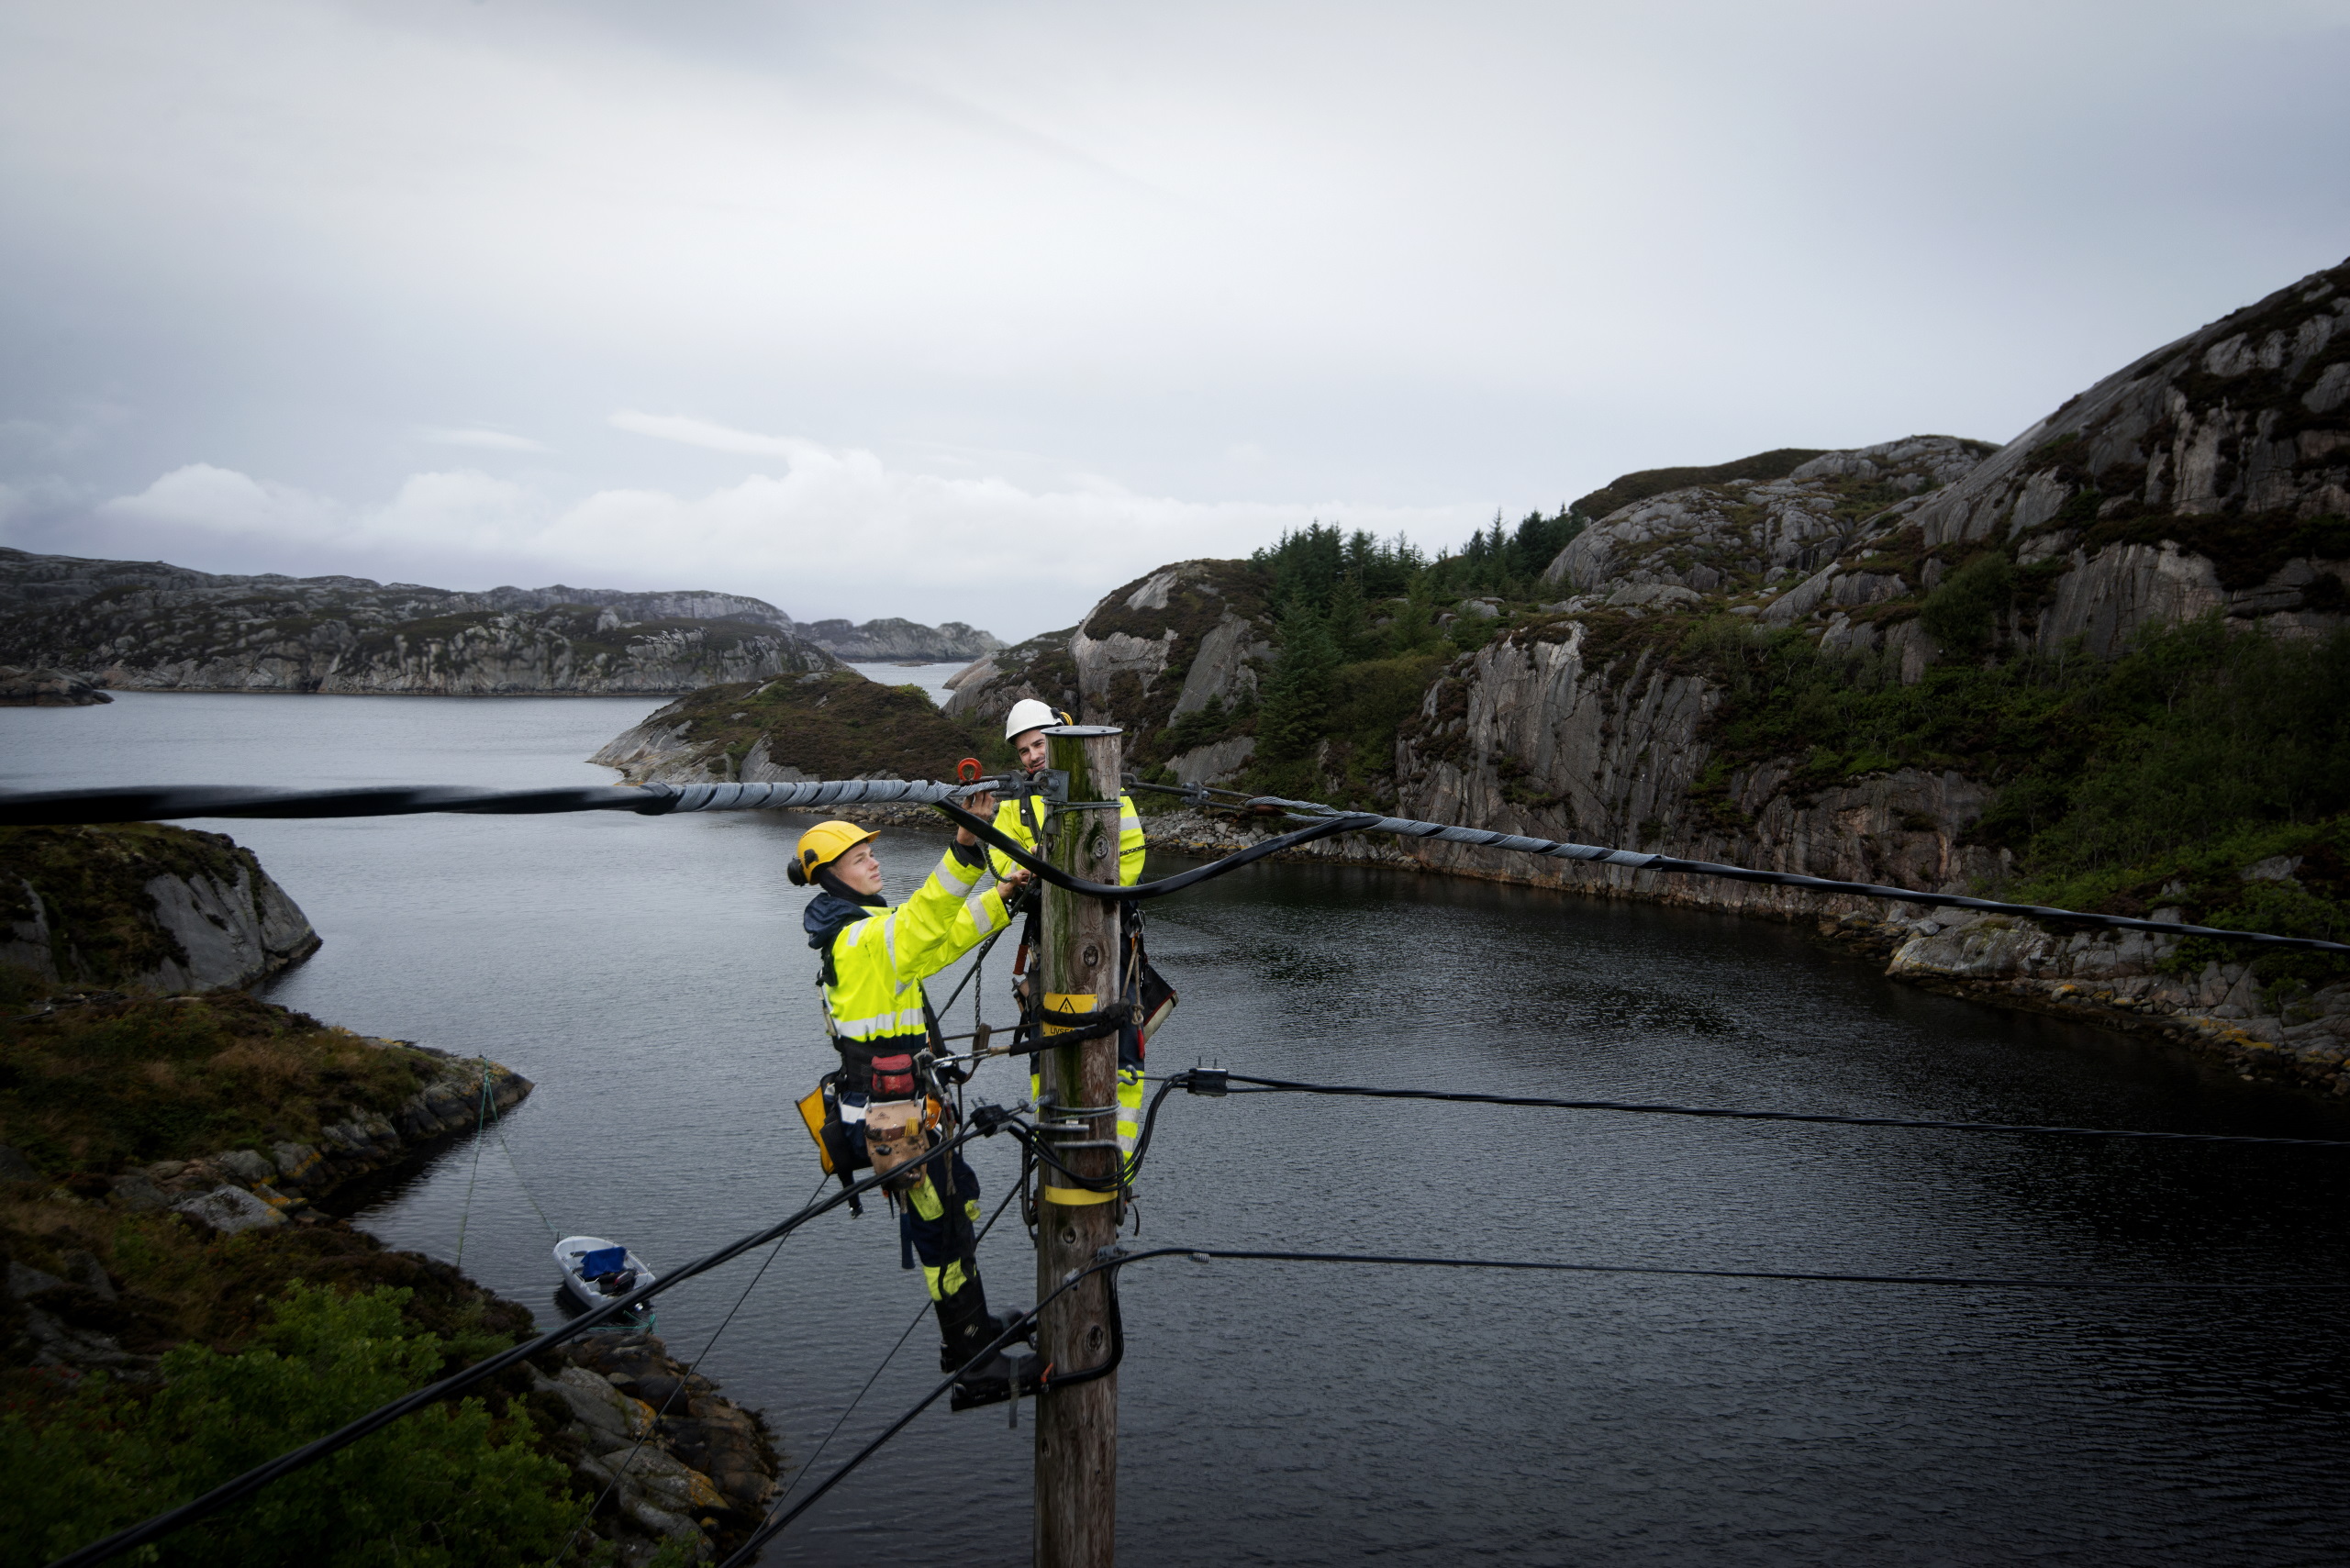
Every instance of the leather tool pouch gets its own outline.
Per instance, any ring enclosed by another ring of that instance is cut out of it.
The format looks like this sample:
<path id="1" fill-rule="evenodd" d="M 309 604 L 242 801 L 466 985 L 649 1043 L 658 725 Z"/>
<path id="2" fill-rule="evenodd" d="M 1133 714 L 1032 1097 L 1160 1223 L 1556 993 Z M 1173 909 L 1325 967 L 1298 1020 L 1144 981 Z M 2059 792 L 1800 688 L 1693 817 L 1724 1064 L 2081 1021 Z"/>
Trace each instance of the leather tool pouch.
<path id="1" fill-rule="evenodd" d="M 891 1177 L 909 1162 L 929 1151 L 930 1143 L 925 1129 L 925 1103 L 908 1099 L 873 1103 L 868 1108 L 864 1123 L 866 1153 L 876 1173 Z M 911 1184 L 913 1177 L 901 1175 L 888 1184 L 894 1191 Z"/>

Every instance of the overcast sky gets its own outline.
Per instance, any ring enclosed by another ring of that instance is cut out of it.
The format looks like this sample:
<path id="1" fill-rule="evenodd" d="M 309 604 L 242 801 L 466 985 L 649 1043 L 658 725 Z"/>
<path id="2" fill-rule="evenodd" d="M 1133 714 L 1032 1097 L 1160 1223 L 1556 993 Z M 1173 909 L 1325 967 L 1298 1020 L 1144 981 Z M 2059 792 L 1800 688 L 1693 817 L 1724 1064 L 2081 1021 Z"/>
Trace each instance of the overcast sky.
<path id="1" fill-rule="evenodd" d="M 0 539 L 26 549 L 161 559 L 211 570 L 340 573 L 473 588 L 505 583 L 713 588 L 760 595 L 797 617 L 963 618 L 1012 639 L 1071 622 L 1105 590 L 1174 558 L 1241 553 L 1314 517 L 1448 544 L 1493 514 L 1552 508 L 1627 470 L 1936 431 L 2003 440 L 2118 364 L 2350 251 L 2350 0 L 1921 4 L 908 4 L 7 0 L 0 22 Z"/>

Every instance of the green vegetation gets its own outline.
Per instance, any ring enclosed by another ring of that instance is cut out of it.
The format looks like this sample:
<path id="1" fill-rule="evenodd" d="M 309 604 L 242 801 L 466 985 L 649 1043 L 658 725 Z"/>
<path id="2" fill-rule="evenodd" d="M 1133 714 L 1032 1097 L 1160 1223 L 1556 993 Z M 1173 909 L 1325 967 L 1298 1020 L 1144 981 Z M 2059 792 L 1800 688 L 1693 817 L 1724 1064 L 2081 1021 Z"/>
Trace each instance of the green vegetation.
<path id="1" fill-rule="evenodd" d="M 189 956 L 174 938 L 151 919 L 156 906 L 146 886 L 157 876 L 208 877 L 225 888 L 236 885 L 241 874 L 251 887 L 262 880 L 257 860 L 225 836 L 150 823 L 103 827 L 43 827 L 0 828 L 0 922 L 30 923 L 40 915 L 50 932 L 51 961 L 60 974 L 74 984 L 118 987 L 168 962 L 185 962 Z M 33 888 L 44 906 L 36 911 Z"/>
<path id="2" fill-rule="evenodd" d="M 162 1355 L 160 1387 L 121 1387 L 99 1373 L 38 1413 L 18 1403 L 0 1415 L 0 1466 L 10 1477 L 7 1535 L 26 1561 L 42 1562 L 204 1491 L 514 1340 L 478 1330 L 450 1341 L 405 1318 L 410 1290 L 382 1288 L 349 1295 L 295 1282 L 275 1304 L 269 1322 L 239 1354 L 186 1343 Z M 143 1560 L 175 1564 L 292 1562 L 345 1565 L 523 1564 L 548 1562 L 587 1513 L 569 1493 L 566 1467 L 530 1445 L 531 1429 L 514 1406 L 470 1397 L 422 1411 L 265 1489 L 250 1501 L 169 1538 Z"/>
<path id="3" fill-rule="evenodd" d="M 853 671 L 832 671 L 781 677 L 762 684 L 738 683 L 703 688 L 655 715 L 663 724 L 688 723 L 687 740 L 700 745 L 718 741 L 725 773 L 730 778 L 763 739 L 772 762 L 797 769 L 811 777 L 834 779 L 885 774 L 907 778 L 952 778 L 956 762 L 972 751 L 972 734 L 944 716 L 918 685 L 883 685 Z"/>
<path id="4" fill-rule="evenodd" d="M 389 1113 L 429 1078 L 432 1059 L 416 1051 L 379 1044 L 237 991 L 164 998 L 99 998 L 0 1018 L 0 1141 L 17 1149 L 46 1173 L 111 1173 L 126 1162 L 192 1158 L 236 1147 L 260 1148 L 273 1140 L 316 1141 L 320 1123 L 357 1110 Z M 0 1003 L 20 1003 L 39 989 L 19 970 L 0 973 L 8 989 Z"/>
<path id="5" fill-rule="evenodd" d="M 1265 677 L 1253 724 L 1258 744 L 1246 785 L 1265 793 L 1325 797 L 1333 786 L 1350 805 L 1374 799 L 1393 770 L 1395 736 L 1421 703 L 1437 672 L 1456 653 L 1485 645 L 1505 620 L 1456 612 L 1448 628 L 1439 620 L 1445 607 L 1467 596 L 1521 601 L 1542 592 L 1541 574 L 1583 524 L 1564 510 L 1555 516 L 1530 515 L 1511 529 L 1498 517 L 1461 549 L 1428 559 L 1401 537 L 1390 541 L 1320 524 L 1285 533 L 1277 544 L 1251 557 L 1267 602 L 1278 607 L 1279 651 Z M 1186 736 L 1216 739 L 1202 721 Z M 1242 718 L 1231 715 L 1226 728 L 1240 733 Z"/>
<path id="6" fill-rule="evenodd" d="M 1695 792 L 1695 803 L 1735 817 L 1726 789 L 1731 773 L 1774 756 L 1802 759 L 1789 787 L 1799 793 L 1900 766 L 1954 770 L 2001 786 L 1974 836 L 2016 851 L 2022 876 L 2003 896 L 2141 916 L 2159 904 L 2183 907 L 2192 921 L 2339 940 L 2350 924 L 2350 630 L 2313 640 L 2232 627 L 2217 616 L 2189 625 L 2146 632 L 2119 659 L 2014 657 L 2003 662 L 1938 664 L 1908 687 L 1886 657 L 1822 654 L 1797 631 L 1764 634 L 1721 617 L 1687 631 L 1672 656 L 1721 682 L 1727 697 L 1710 731 L 1717 753 Z M 1999 573 L 1968 566 L 1943 584 L 1956 625 L 1976 625 Z M 2261 958 L 2256 972 L 2273 982 L 2311 982 L 2350 968 L 2310 954 Z M 2290 882 L 2243 880 L 2244 866 L 2277 855 L 2300 861 Z"/>

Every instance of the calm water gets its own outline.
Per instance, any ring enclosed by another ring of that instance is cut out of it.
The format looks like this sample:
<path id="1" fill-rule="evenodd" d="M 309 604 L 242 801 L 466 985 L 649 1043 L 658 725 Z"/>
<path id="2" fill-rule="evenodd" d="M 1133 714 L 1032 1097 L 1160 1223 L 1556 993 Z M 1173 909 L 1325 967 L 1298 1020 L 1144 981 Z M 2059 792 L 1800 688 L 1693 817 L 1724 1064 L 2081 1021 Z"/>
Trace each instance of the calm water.
<path id="1" fill-rule="evenodd" d="M 2350 1306 L 2311 1296 L 2141 1297 L 1164 1262 L 1128 1274 L 1119 1520 L 1128 1562 L 2332 1563 L 2346 1555 Z M 1208 1058 L 1286 1077 L 1975 1118 L 2341 1134 L 2327 1112 L 2117 1036 L 1921 995 L 1765 924 L 1336 868 L 1259 867 L 1153 911 L 1153 951 L 1185 997 L 1156 1065 Z M 819 1177 L 790 1104 L 827 1064 L 785 860 L 798 820 L 597 817 L 228 824 L 306 908 L 327 945 L 273 995 L 329 1020 L 504 1060 L 540 1084 L 508 1127 L 520 1173 L 559 1226 L 613 1235 L 679 1262 L 798 1206 Z M 2087 1145 L 1886 1130 L 1699 1123 L 1388 1103 L 1175 1097 L 1168 1104 L 1142 1200 L 1142 1242 L 1388 1251 L 1734 1267 L 2079 1275 L 2111 1279 L 2344 1278 L 2350 1162 L 2326 1153 Z M 602 776 L 579 762 L 650 702 L 131 695 L 96 710 L 0 710 L 0 783 L 566 783 Z M 923 1302 L 879 1213 L 830 1218 L 785 1243 L 706 1362 L 805 1459 Z M 932 1414 L 815 1511 L 770 1560 L 863 1564 L 914 1530 L 973 1564 L 1026 1561 L 1030 1431 L 994 1413 Z M 471 1184 L 466 1268 L 551 1318 L 549 1240 L 496 1146 L 452 1149 L 361 1217 L 392 1243 L 450 1256 Z M 932 1380 L 932 1329 L 923 1322 L 818 1467 L 828 1468 Z M 752 1278 L 755 1259 L 680 1289 L 661 1309 L 674 1351 L 693 1356 Z M 1026 1243 L 1010 1219 L 984 1250 L 997 1300 L 1030 1299 Z M 928 868 L 943 838 L 894 832 L 883 844 L 896 893 Z M 1009 1145 L 974 1151 L 991 1201 L 1017 1162 Z M 994 1064 L 981 1092 L 1012 1097 L 1011 1070 Z"/>

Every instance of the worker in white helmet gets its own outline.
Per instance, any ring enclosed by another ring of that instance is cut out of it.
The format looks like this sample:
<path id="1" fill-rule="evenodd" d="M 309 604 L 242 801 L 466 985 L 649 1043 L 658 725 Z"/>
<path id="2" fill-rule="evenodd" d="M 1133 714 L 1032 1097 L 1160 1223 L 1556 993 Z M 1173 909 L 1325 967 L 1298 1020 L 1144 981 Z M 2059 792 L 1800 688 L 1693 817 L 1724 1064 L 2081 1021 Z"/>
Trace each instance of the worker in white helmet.
<path id="1" fill-rule="evenodd" d="M 1174 998 L 1142 957 L 1140 918 L 1131 903 L 1119 906 L 1127 963 L 1123 966 L 1130 990 L 1139 989 L 1143 1015 L 1151 1023 L 1127 1026 L 1119 1033 L 1118 1140 L 1123 1159 L 1130 1159 L 1139 1136 L 1143 1086 L 1143 1052 L 1148 1031 Z M 1036 698 L 1025 698 L 1014 704 L 1007 715 L 1005 734 L 1022 770 L 1032 774 L 1047 766 L 1049 746 L 1045 729 L 1071 720 Z M 1147 845 L 1140 817 L 1132 799 L 1122 791 L 1118 797 L 1120 815 L 1119 884 L 1131 886 L 1141 880 Z M 1033 853 L 1037 848 L 1042 805 L 1034 796 L 1004 800 L 992 825 Z M 991 867 L 1001 879 L 1019 868 L 1001 850 L 990 848 Z M 1016 966 L 1015 987 L 1025 985 L 1024 966 L 1033 944 L 1032 925 Z"/>
<path id="2" fill-rule="evenodd" d="M 1014 704 L 1006 717 L 1006 736 L 1022 770 L 1032 774 L 1047 766 L 1048 747 L 1044 728 L 1070 722 L 1066 715 L 1056 713 L 1041 700 L 1027 697 Z M 1130 886 L 1140 880 L 1147 849 L 1140 817 L 1130 797 L 1121 792 L 1119 797 L 1120 815 L 1119 884 Z M 1033 852 L 1037 846 L 1037 807 L 1032 798 L 1027 801 L 1008 799 L 999 806 L 994 825 Z M 1000 851 L 990 849 L 991 865 L 999 879 L 1014 870 L 1014 862 Z"/>

